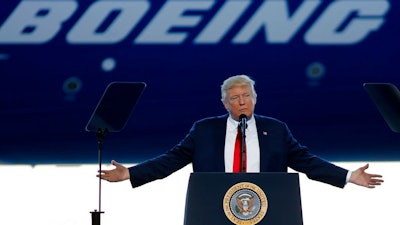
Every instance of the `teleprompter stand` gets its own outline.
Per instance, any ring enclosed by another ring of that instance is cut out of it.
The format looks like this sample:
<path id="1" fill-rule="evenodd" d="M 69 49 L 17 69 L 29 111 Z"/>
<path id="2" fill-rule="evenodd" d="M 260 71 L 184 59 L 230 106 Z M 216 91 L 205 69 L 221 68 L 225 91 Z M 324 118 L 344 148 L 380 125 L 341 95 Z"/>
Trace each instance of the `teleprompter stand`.
<path id="1" fill-rule="evenodd" d="M 391 130 L 394 132 L 400 133 L 400 92 L 396 86 L 390 83 L 364 83 L 363 85 L 365 90 L 373 102 Z"/>
<path id="2" fill-rule="evenodd" d="M 101 211 L 101 180 L 100 176 L 102 168 L 102 151 L 104 139 L 109 132 L 119 132 L 124 128 L 137 102 L 145 88 L 146 84 L 142 82 L 111 82 L 106 88 L 103 94 L 85 129 L 89 132 L 95 132 L 96 134 L 98 145 L 99 182 L 98 189 L 99 196 L 98 197 L 98 210 L 91 211 L 92 221 L 92 225 L 100 225 L 100 216 L 103 211 Z"/>

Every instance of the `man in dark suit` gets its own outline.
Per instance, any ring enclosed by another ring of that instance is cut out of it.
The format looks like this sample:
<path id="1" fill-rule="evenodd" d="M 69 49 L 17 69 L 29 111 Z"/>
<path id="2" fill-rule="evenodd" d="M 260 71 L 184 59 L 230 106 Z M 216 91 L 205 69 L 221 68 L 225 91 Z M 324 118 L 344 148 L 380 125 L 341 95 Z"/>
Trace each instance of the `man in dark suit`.
<path id="1" fill-rule="evenodd" d="M 365 187 L 372 188 L 382 183 L 381 175 L 365 173 L 368 164 L 354 171 L 349 171 L 333 164 L 311 153 L 308 148 L 300 144 L 293 136 L 285 123 L 274 118 L 254 114 L 257 96 L 254 86 L 254 81 L 246 75 L 238 75 L 229 78 L 223 82 L 221 88 L 222 102 L 228 113 L 222 116 L 206 118 L 195 122 L 187 136 L 173 148 L 161 155 L 132 167 L 128 168 L 112 160 L 112 164 L 117 168 L 110 170 L 102 170 L 98 176 L 107 181 L 115 182 L 129 179 L 134 188 L 155 180 L 164 178 L 192 162 L 194 172 L 234 172 L 235 160 L 234 156 L 235 142 L 240 118 L 246 118 L 245 130 L 246 136 L 246 159 L 242 165 L 246 165 L 245 172 L 286 172 L 289 167 L 305 174 L 311 179 L 343 188 L 349 182 Z"/>

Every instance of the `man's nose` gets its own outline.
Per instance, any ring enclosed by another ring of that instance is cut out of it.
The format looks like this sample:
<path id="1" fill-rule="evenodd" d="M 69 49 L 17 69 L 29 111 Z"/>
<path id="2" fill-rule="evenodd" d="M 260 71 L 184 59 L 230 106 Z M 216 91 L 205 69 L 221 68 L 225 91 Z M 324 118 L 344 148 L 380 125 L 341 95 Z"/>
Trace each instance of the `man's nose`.
<path id="1" fill-rule="evenodd" d="M 239 98 L 239 103 L 240 105 L 244 105 L 245 103 L 245 98 L 241 96 Z"/>

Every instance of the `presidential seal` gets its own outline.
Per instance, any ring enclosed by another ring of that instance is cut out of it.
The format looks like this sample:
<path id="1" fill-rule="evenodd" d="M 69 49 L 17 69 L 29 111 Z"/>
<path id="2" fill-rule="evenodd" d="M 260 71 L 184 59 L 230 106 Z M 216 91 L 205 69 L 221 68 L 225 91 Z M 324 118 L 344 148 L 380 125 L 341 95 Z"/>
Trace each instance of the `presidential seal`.
<path id="1" fill-rule="evenodd" d="M 258 186 L 252 183 L 247 182 L 243 182 L 235 185 L 230 188 L 226 193 L 223 200 L 223 207 L 225 214 L 229 220 L 233 223 L 237 225 L 253 225 L 259 223 L 263 219 L 266 214 L 268 207 L 268 201 L 266 196 L 262 189 Z"/>

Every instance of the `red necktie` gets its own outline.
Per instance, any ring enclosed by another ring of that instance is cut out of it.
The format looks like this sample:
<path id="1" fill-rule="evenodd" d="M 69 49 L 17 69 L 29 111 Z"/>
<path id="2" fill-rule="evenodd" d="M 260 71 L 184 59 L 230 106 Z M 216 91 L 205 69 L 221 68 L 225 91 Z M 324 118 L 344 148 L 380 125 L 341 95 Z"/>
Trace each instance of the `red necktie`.
<path id="1" fill-rule="evenodd" d="M 246 172 L 246 154 L 245 155 L 244 153 L 243 158 L 241 156 L 241 148 L 242 134 L 241 129 L 242 128 L 238 127 L 238 130 L 235 143 L 234 155 L 233 172 Z M 240 161 L 242 160 L 243 166 L 242 171 L 240 167 L 241 165 Z M 246 147 L 245 143 L 244 142 L 244 147 L 245 153 L 246 153 Z"/>

